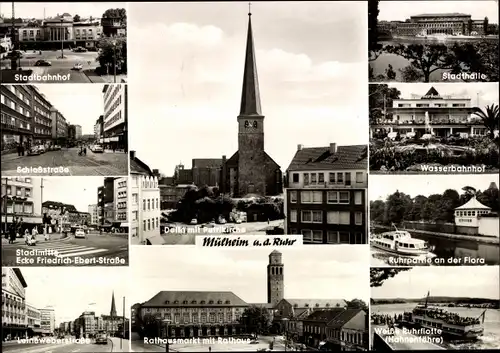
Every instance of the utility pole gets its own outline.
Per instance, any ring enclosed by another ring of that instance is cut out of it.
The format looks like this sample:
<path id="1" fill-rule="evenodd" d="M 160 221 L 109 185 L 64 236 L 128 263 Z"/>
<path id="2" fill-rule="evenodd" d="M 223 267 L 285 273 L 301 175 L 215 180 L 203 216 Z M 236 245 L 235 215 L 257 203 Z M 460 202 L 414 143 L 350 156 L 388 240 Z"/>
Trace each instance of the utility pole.
<path id="1" fill-rule="evenodd" d="M 40 187 L 41 191 L 41 206 L 40 204 L 41 210 L 40 208 L 42 219 L 43 225 L 44 237 L 47 232 L 47 226 L 44 221 L 43 206 L 43 191 L 44 187 L 43 183 L 44 179 L 45 178 L 41 177 L 41 183 Z"/>
<path id="2" fill-rule="evenodd" d="M 15 19 L 15 2 L 12 2 L 12 15 L 11 32 L 12 50 L 11 65 L 11 69 L 13 70 L 17 70 L 17 57 L 18 53 L 17 52 L 16 38 Z"/>

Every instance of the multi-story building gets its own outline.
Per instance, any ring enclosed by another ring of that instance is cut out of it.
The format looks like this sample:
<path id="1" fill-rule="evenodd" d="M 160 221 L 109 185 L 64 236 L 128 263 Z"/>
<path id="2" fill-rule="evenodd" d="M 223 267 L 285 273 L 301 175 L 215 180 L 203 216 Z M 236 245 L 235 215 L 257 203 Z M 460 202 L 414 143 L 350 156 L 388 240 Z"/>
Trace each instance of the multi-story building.
<path id="1" fill-rule="evenodd" d="M 98 21 L 100 20 L 90 19 L 85 21 L 73 23 L 73 28 L 75 44 L 79 46 L 83 47 L 89 50 L 96 50 L 98 42 L 102 35 L 102 27 Z"/>
<path id="2" fill-rule="evenodd" d="M 75 323 L 77 327 L 76 328 L 77 333 L 78 333 L 80 338 L 89 338 L 93 335 L 97 333 L 97 322 L 95 312 L 91 311 L 84 311 L 77 319 Z"/>
<path id="3" fill-rule="evenodd" d="M 131 219 L 130 225 L 132 237 L 139 237 L 140 244 L 146 244 L 148 239 L 160 235 L 160 221 L 161 217 L 160 202 L 160 190 L 158 184 L 158 180 L 151 169 L 135 155 L 135 151 L 129 151 L 130 161 L 130 169 Z"/>
<path id="4" fill-rule="evenodd" d="M 42 204 L 42 212 L 45 217 L 50 220 L 50 224 L 54 231 L 60 231 L 64 228 L 66 228 L 80 224 L 80 215 L 78 211 L 74 205 L 59 202 L 51 201 L 44 201 Z"/>
<path id="5" fill-rule="evenodd" d="M 55 323 L 55 312 L 53 308 L 43 308 L 45 309 L 40 309 L 41 319 L 41 329 L 49 334 L 54 334 L 56 328 Z"/>
<path id="6" fill-rule="evenodd" d="M 40 92 L 36 86 L 30 86 L 32 94 L 33 120 L 33 141 L 35 145 L 47 144 L 51 142 L 52 134 L 51 104 L 46 98 L 44 94 Z"/>
<path id="7" fill-rule="evenodd" d="M 414 95 L 410 98 L 397 99 L 393 100 L 393 106 L 389 108 L 385 117 L 370 125 L 370 138 L 379 132 L 398 133 L 402 136 L 406 136 L 419 138 L 426 134 L 444 137 L 456 134 L 471 136 L 482 136 L 487 134 L 487 130 L 484 126 L 483 122 L 477 117 L 473 115 L 474 108 L 471 104 L 471 98 L 467 97 L 445 96 L 440 95 L 434 87 L 431 87 L 429 91 L 423 96 Z"/>
<path id="8" fill-rule="evenodd" d="M 115 218 L 113 222 L 120 223 L 120 228 L 124 231 L 128 231 L 128 183 L 129 177 L 122 177 L 114 179 L 114 208 L 115 206 L 114 214 Z"/>
<path id="9" fill-rule="evenodd" d="M 159 184 L 160 191 L 161 209 L 171 209 L 175 208 L 177 204 L 182 198 L 188 189 L 193 187 L 193 185 L 186 185 L 182 184 L 176 185 L 171 185 Z"/>
<path id="10" fill-rule="evenodd" d="M 90 204 L 92 205 L 88 205 L 88 212 L 90 216 L 90 225 L 98 225 L 99 223 L 98 207 L 97 204 Z"/>
<path id="11" fill-rule="evenodd" d="M 76 138 L 76 126 L 72 124 L 69 124 L 68 126 L 68 130 L 67 137 L 69 141 L 73 141 L 74 142 Z"/>
<path id="12" fill-rule="evenodd" d="M 32 23 L 24 27 L 18 31 L 19 41 L 20 44 L 29 43 L 33 45 L 38 42 L 42 42 L 44 39 L 44 30 L 42 26 L 36 23 Z"/>
<path id="13" fill-rule="evenodd" d="M 51 110 L 52 132 L 52 137 L 54 144 L 65 144 L 67 140 L 68 136 L 68 124 L 64 116 L 55 108 L 51 106 Z"/>
<path id="14" fill-rule="evenodd" d="M 82 127 L 79 125 L 74 125 L 75 127 L 75 138 L 76 140 L 80 140 L 82 137 Z"/>
<path id="15" fill-rule="evenodd" d="M 126 23 L 123 22 L 121 18 L 117 17 L 106 17 L 101 19 L 101 23 L 103 30 L 103 34 L 109 37 L 121 37 L 126 36 Z"/>
<path id="16" fill-rule="evenodd" d="M 286 216 L 285 229 L 285 234 L 302 234 L 304 244 L 366 244 L 368 232 L 368 213 L 367 190 L 368 186 L 367 169 L 367 145 L 338 146 L 332 142 L 329 147 L 305 148 L 298 144 L 298 149 L 287 171 L 288 186 L 285 198 L 285 212 Z"/>
<path id="17" fill-rule="evenodd" d="M 30 337 L 35 336 L 33 335 L 44 333 L 41 329 L 41 314 L 40 310 L 35 307 L 34 306 L 27 303 L 26 306 L 26 311 L 28 335 Z"/>
<path id="18" fill-rule="evenodd" d="M 122 149 L 126 151 L 128 147 L 127 136 L 127 86 L 119 84 L 110 84 L 104 86 L 103 91 L 104 106 L 103 125 L 103 142 L 107 149 Z"/>
<path id="19" fill-rule="evenodd" d="M 24 226 L 30 229 L 34 226 L 42 224 L 42 212 L 43 214 L 41 199 L 41 182 L 40 178 L 21 177 L 5 177 L 1 179 L 1 196 L 0 205 L 2 221 L 2 226 L 7 227 L 15 220 L 23 222 Z M 5 231 L 5 227 L 2 231 Z"/>
<path id="20" fill-rule="evenodd" d="M 2 267 L 2 341 L 8 338 L 13 339 L 16 337 L 21 338 L 27 338 L 27 320 L 26 313 L 27 309 L 25 300 L 27 284 L 19 268 Z"/>
<path id="21" fill-rule="evenodd" d="M 33 142 L 33 112 L 31 96 L 32 96 L 30 86 L 14 85 L 1 85 L 0 90 L 0 101 L 2 145 L 2 150 L 14 149 L 19 146 L 23 146 L 27 149 Z"/>
<path id="22" fill-rule="evenodd" d="M 103 140 L 103 115 L 101 115 L 96 121 L 95 125 L 94 126 L 94 135 L 96 142 L 101 143 L 105 142 Z"/>
<path id="23" fill-rule="evenodd" d="M 114 195 L 114 185 L 115 177 L 106 177 L 104 180 L 104 185 L 98 188 L 98 213 L 100 210 L 99 219 L 99 226 L 110 228 L 114 225 L 115 221 Z"/>

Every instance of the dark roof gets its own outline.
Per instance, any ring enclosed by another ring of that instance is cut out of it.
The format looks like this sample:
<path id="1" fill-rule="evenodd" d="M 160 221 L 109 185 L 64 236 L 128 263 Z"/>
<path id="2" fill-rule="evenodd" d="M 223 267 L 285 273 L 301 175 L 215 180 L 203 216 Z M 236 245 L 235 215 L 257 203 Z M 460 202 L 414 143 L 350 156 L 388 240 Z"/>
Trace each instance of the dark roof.
<path id="1" fill-rule="evenodd" d="M 65 210 L 69 212 L 77 213 L 78 212 L 74 205 L 62 203 L 61 202 L 49 201 L 44 201 L 42 204 L 43 207 L 52 208 L 58 208 L 62 210 L 64 209 Z"/>
<path id="2" fill-rule="evenodd" d="M 429 14 L 424 14 L 414 15 L 410 17 L 444 17 L 451 16 L 449 17 L 458 16 L 466 16 L 470 17 L 470 15 L 462 13 L 433 13 Z"/>
<path id="3" fill-rule="evenodd" d="M 240 116 L 250 116 L 255 115 L 262 116 L 259 87 L 256 64 L 254 43 L 251 22 L 251 15 L 249 14 L 246 49 L 243 79 L 242 96 L 240 110 Z"/>
<path id="4" fill-rule="evenodd" d="M 148 165 L 139 159 L 139 158 L 130 156 L 130 173 L 141 174 L 151 176 L 153 175 L 153 172 Z"/>
<path id="5" fill-rule="evenodd" d="M 270 303 L 248 303 L 248 306 L 253 306 L 261 308 L 272 309 L 274 308 L 274 305 Z"/>
<path id="6" fill-rule="evenodd" d="M 237 151 L 226 161 L 226 165 L 238 165 L 239 159 L 239 152 Z"/>
<path id="7" fill-rule="evenodd" d="M 321 310 L 316 310 L 314 311 L 303 320 L 305 321 L 319 321 L 327 323 L 331 322 L 334 319 L 342 313 L 346 309 L 335 308 L 337 309 Z"/>
<path id="8" fill-rule="evenodd" d="M 192 168 L 220 168 L 222 165 L 222 159 L 193 159 L 192 162 Z"/>
<path id="9" fill-rule="evenodd" d="M 330 153 L 330 147 L 323 147 L 303 148 L 297 151 L 287 171 L 302 170 L 335 170 L 358 169 L 367 169 L 368 165 L 368 159 L 367 157 L 368 145 L 349 145 L 347 146 L 337 146 L 337 153 Z"/>
<path id="10" fill-rule="evenodd" d="M 226 291 L 161 291 L 141 306 L 146 307 L 186 307 L 193 306 L 191 307 L 210 306 L 216 307 L 239 306 L 247 306 L 248 304 L 232 292 Z"/>
<path id="11" fill-rule="evenodd" d="M 275 254 L 282 254 L 282 253 L 276 250 L 273 250 L 270 254 L 270 255 Z"/>
<path id="12" fill-rule="evenodd" d="M 295 308 L 340 308 L 344 308 L 347 304 L 344 300 L 334 299 L 284 299 Z"/>
<path id="13" fill-rule="evenodd" d="M 334 318 L 329 322 L 328 321 L 328 326 L 334 328 L 341 328 L 359 313 L 363 311 L 362 309 L 347 309 L 343 311 L 340 314 Z"/>
<path id="14" fill-rule="evenodd" d="M 431 97 L 435 99 L 442 99 L 440 95 L 437 90 L 433 87 L 431 87 L 427 93 L 420 99 L 429 99 Z"/>
<path id="15" fill-rule="evenodd" d="M 20 268 L 14 268 L 13 270 L 16 275 L 24 288 L 28 287 L 27 286 L 27 284 L 21 271 Z"/>

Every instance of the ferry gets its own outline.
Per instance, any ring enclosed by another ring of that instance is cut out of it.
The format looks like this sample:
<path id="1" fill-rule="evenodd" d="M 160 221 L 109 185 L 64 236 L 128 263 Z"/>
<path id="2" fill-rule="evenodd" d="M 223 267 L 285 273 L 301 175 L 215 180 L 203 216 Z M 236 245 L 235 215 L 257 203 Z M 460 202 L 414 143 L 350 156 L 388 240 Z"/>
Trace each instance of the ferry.
<path id="1" fill-rule="evenodd" d="M 408 231 L 399 230 L 393 225 L 396 230 L 371 236 L 370 243 L 372 247 L 403 256 L 407 256 L 411 257 L 415 256 L 426 257 L 436 257 L 430 251 L 428 243 L 422 240 L 413 238 Z"/>
<path id="2" fill-rule="evenodd" d="M 401 324 L 409 324 L 409 325 L 427 329 L 439 329 L 443 333 L 440 335 L 449 337 L 455 340 L 475 340 L 483 334 L 484 330 L 484 322 L 486 309 L 478 318 L 467 317 L 463 317 L 458 314 L 447 311 L 441 308 L 432 307 L 428 307 L 427 303 L 428 297 L 427 297 L 425 305 L 418 304 L 412 312 L 404 312 Z"/>

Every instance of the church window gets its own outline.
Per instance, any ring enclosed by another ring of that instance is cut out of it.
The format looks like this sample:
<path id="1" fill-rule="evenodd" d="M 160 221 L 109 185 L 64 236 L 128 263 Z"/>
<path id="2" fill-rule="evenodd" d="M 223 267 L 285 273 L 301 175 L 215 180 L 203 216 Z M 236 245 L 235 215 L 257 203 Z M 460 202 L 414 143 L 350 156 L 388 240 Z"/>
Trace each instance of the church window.
<path id="1" fill-rule="evenodd" d="M 324 183 L 324 173 L 319 173 L 318 176 L 318 182 L 320 183 Z"/>
<path id="2" fill-rule="evenodd" d="M 296 203 L 297 201 L 297 191 L 290 191 L 290 202 L 292 203 Z"/>
<path id="3" fill-rule="evenodd" d="M 290 213 L 290 222 L 297 222 L 297 210 L 291 210 Z"/>
<path id="4" fill-rule="evenodd" d="M 317 174 L 315 173 L 311 173 L 311 184 L 313 184 L 317 183 Z"/>
<path id="5" fill-rule="evenodd" d="M 299 181 L 299 173 L 293 173 L 292 175 L 292 179 L 293 183 L 298 183 Z"/>

